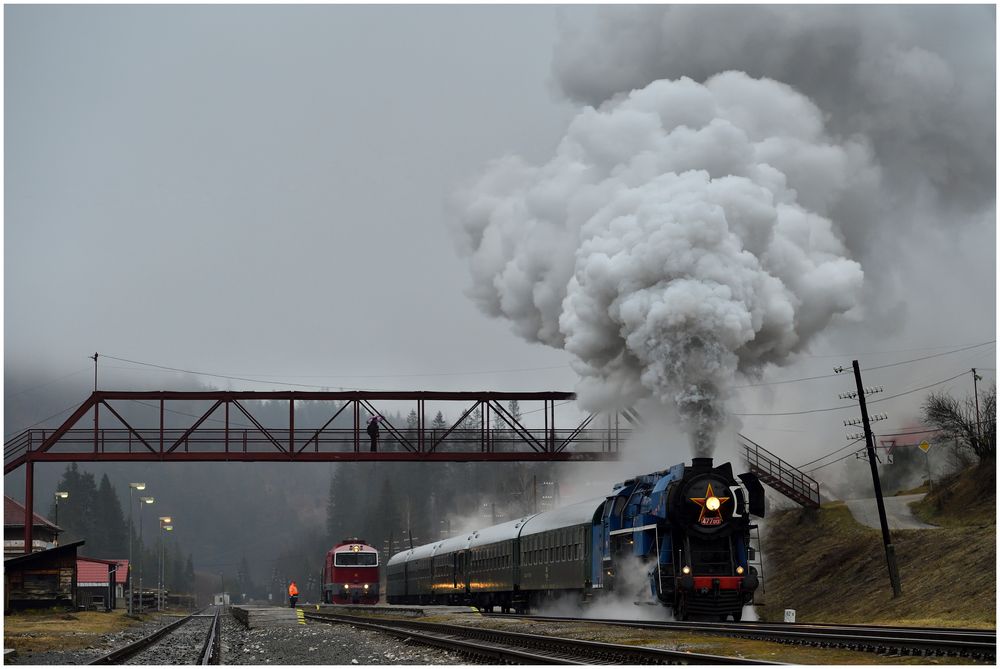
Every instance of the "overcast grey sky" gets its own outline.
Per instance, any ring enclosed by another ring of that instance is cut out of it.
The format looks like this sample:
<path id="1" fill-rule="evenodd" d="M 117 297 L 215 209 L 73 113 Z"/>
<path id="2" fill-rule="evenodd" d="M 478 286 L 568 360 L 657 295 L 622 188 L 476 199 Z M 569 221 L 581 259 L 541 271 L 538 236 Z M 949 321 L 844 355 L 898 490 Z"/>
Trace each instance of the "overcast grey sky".
<path id="1" fill-rule="evenodd" d="M 547 87 L 556 19 L 555 8 L 371 7 L 13 7 L 7 7 L 6 342 L 7 360 L 31 360 L 58 371 L 78 366 L 94 350 L 127 358 L 226 374 L 327 374 L 331 385 L 400 386 L 390 380 L 337 381 L 337 375 L 382 375 L 560 365 L 567 356 L 510 338 L 503 323 L 484 318 L 462 296 L 463 271 L 443 224 L 449 191 L 492 158 L 508 151 L 539 155 L 554 144 L 571 107 Z M 509 375 L 492 380 L 464 379 L 476 388 L 514 379 Z M 527 386 L 547 385 L 537 376 Z"/>
<path id="2" fill-rule="evenodd" d="M 693 49 L 685 60 L 657 50 L 672 24 L 576 7 L 14 6 L 5 10 L 5 377 L 8 393 L 72 374 L 56 386 L 83 399 L 91 386 L 87 356 L 94 353 L 199 371 L 316 385 L 397 389 L 572 390 L 576 381 L 568 353 L 517 337 L 506 320 L 488 318 L 463 294 L 472 281 L 448 231 L 455 191 L 481 176 L 491 161 L 512 153 L 532 164 L 548 163 L 575 115 L 584 107 L 663 76 L 703 78 L 734 65 Z M 975 202 L 963 208 L 928 203 L 912 230 L 851 219 L 867 250 L 851 249 L 870 280 L 862 288 L 866 318 L 835 322 L 784 369 L 767 369 L 766 382 L 823 374 L 855 357 L 874 367 L 994 339 L 996 318 L 995 197 L 955 187 L 945 178 L 942 188 Z M 745 433 L 788 454 L 823 452 L 842 445 L 841 413 L 744 417 Z M 922 170 L 919 153 L 895 160 L 889 153 L 902 141 L 875 123 L 831 82 L 829 91 L 806 90 L 839 136 L 870 133 L 878 163 L 890 178 L 897 163 Z M 829 380 L 738 391 L 731 408 L 740 413 L 780 413 L 841 405 L 835 396 L 852 385 Z M 902 393 L 977 366 L 995 375 L 995 345 L 872 373 L 865 381 Z M 960 64 L 993 81 L 994 31 L 968 31 L 969 16 L 925 44 L 918 28 L 884 38 L 922 55 L 962 44 Z M 155 387 L 160 374 L 108 360 L 104 387 Z M 975 133 L 958 123 L 961 141 L 995 148 L 995 132 L 977 120 L 995 115 L 970 101 Z M 44 390 L 18 397 L 18 415 L 39 418 L 63 408 Z M 896 428 L 912 424 L 922 392 L 883 404 Z M 750 74 L 781 78 L 776 56 Z M 906 145 L 920 145 L 924 127 L 916 123 Z M 966 392 L 970 377 L 940 386 Z M 945 72 L 960 88 L 967 68 Z M 234 380 L 233 388 L 267 388 Z M 565 24 L 600 28 L 564 31 Z M 5 424 L 5 435 L 25 426 Z"/>

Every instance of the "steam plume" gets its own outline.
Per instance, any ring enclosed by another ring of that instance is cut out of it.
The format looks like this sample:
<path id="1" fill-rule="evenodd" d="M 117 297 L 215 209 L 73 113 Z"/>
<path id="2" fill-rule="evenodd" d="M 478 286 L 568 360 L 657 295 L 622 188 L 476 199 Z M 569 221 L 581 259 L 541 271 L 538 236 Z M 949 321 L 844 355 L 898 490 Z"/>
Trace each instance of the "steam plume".
<path id="1" fill-rule="evenodd" d="M 519 336 L 570 351 L 582 380 L 577 388 L 582 404 L 591 410 L 626 406 L 648 396 L 676 413 L 691 435 L 696 454 L 709 454 L 725 414 L 726 390 L 737 373 L 751 373 L 802 348 L 835 317 L 856 307 L 862 281 L 862 269 L 849 256 L 829 213 L 848 195 L 877 188 L 880 176 L 867 143 L 859 138 L 838 142 L 825 132 L 821 112 L 811 101 L 783 83 L 725 71 L 700 84 L 688 78 L 658 81 L 578 113 L 550 162 L 536 167 L 513 155 L 494 162 L 477 182 L 458 195 L 458 246 L 469 259 L 473 283 L 469 294 L 486 313 L 507 318 Z"/>
<path id="2" fill-rule="evenodd" d="M 600 8 L 595 20 L 579 26 L 566 21 L 554 56 L 553 71 L 556 82 L 569 98 L 594 106 L 657 80 L 687 76 L 699 81 L 730 68 L 787 83 L 810 98 L 823 112 L 827 130 L 839 136 L 864 135 L 884 176 L 878 188 L 840 200 L 830 212 L 837 222 L 854 257 L 864 260 L 867 253 L 885 254 L 876 242 L 886 241 L 898 255 L 900 241 L 944 224 L 993 226 L 995 217 L 995 43 L 995 7 L 964 5 L 820 6 L 647 5 Z M 866 263 L 866 283 L 886 272 L 905 271 L 906 263 Z M 893 315 L 894 327 L 899 328 L 899 316 Z"/>

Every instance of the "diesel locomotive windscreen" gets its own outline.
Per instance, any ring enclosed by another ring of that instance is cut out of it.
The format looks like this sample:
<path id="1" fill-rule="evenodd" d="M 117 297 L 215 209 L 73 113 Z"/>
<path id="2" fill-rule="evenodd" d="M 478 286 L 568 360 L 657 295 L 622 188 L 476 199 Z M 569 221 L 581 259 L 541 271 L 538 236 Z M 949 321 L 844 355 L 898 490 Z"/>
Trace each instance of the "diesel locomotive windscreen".
<path id="1" fill-rule="evenodd" d="M 360 566 L 377 566 L 377 554 L 369 552 L 360 552 L 358 553 L 339 553 L 335 554 L 335 566 L 339 567 Z"/>

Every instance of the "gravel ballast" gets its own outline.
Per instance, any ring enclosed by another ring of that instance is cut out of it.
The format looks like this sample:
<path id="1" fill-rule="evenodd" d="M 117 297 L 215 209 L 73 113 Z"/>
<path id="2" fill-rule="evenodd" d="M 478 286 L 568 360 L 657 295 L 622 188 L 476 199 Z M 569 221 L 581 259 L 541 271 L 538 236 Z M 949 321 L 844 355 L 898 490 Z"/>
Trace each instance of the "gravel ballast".
<path id="1" fill-rule="evenodd" d="M 229 614 L 222 619 L 222 655 L 224 664 L 261 665 L 307 665 L 322 664 L 345 665 L 401 665 L 470 664 L 470 660 L 458 654 L 414 644 L 406 644 L 400 639 L 344 624 L 329 624 L 310 621 L 305 625 L 284 626 L 248 630 Z"/>

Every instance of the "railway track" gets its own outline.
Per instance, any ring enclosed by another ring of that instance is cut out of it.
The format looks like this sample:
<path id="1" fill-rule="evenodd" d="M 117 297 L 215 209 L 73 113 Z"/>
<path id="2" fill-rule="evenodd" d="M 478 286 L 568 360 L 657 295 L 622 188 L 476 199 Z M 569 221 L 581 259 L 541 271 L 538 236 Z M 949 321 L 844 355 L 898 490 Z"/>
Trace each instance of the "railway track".
<path id="1" fill-rule="evenodd" d="M 133 660 L 138 664 L 221 664 L 220 607 L 208 607 L 169 624 L 145 637 L 113 651 L 90 662 L 91 665 L 108 664 L 126 664 Z M 187 624 L 195 620 L 205 621 L 202 629 Z M 213 608 L 214 612 L 204 613 Z"/>
<path id="2" fill-rule="evenodd" d="M 596 623 L 636 628 L 697 632 L 820 647 L 834 647 L 883 654 L 964 657 L 986 661 L 994 661 L 996 657 L 996 631 L 958 628 L 918 628 L 845 624 L 779 623 L 750 622 L 732 623 L 662 621 L 646 621 L 487 613 L 483 612 L 484 617 L 503 619 L 530 619 L 542 621 Z"/>
<path id="3" fill-rule="evenodd" d="M 400 638 L 457 652 L 493 663 L 540 664 L 695 664 L 721 665 L 744 664 L 772 664 L 776 663 L 738 658 L 598 642 L 446 624 L 399 620 L 372 622 L 355 616 L 306 611 L 305 618 L 330 623 L 344 623 L 389 634 Z"/>

